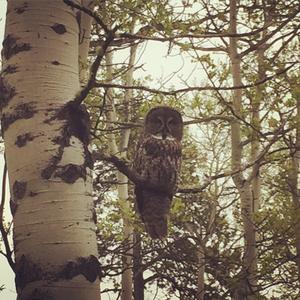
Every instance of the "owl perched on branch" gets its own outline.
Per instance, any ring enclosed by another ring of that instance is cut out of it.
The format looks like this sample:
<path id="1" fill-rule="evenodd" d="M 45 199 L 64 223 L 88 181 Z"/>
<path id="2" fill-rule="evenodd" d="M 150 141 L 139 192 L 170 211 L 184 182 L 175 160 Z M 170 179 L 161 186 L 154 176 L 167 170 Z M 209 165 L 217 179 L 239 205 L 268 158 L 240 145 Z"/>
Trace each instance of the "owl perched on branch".
<path id="1" fill-rule="evenodd" d="M 151 238 L 156 239 L 161 239 L 167 236 L 168 217 L 172 199 L 176 189 L 176 184 L 181 163 L 181 158 L 182 152 L 181 141 L 183 133 L 183 123 L 181 115 L 178 111 L 170 107 L 164 106 L 160 106 L 152 109 L 146 114 L 144 125 L 144 129 L 137 147 L 133 164 L 133 167 L 136 173 L 149 182 L 149 187 L 139 183 L 135 187 L 136 202 L 137 208 L 146 229 Z"/>

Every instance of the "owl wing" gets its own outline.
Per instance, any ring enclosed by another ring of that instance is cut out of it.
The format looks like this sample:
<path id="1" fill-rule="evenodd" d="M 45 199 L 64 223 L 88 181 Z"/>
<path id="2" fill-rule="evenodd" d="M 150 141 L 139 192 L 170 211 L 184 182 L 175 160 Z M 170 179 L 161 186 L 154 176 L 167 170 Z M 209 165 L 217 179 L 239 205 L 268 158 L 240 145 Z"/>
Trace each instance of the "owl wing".
<path id="1" fill-rule="evenodd" d="M 155 139 L 150 136 L 144 136 L 138 144 L 134 161 L 133 167 L 137 173 L 150 183 L 159 187 L 157 190 L 148 188 L 142 185 L 135 185 L 135 191 L 137 208 L 143 222 L 145 223 L 146 229 L 152 238 L 164 238 L 167 234 L 167 220 L 173 195 L 175 192 L 178 173 L 180 168 L 181 158 L 181 144 L 176 140 L 159 140 Z"/>

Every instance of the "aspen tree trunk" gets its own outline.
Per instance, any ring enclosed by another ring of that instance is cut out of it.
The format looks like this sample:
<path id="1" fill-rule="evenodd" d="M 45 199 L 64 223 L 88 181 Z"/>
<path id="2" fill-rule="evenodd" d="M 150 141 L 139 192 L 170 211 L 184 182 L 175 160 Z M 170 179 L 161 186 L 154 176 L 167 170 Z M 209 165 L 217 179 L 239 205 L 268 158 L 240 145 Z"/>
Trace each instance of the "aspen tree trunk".
<path id="1" fill-rule="evenodd" d="M 125 211 L 125 214 L 123 214 L 123 236 L 125 241 L 127 240 L 128 249 L 126 254 L 123 257 L 123 265 L 124 271 L 122 274 L 122 287 L 121 300 L 131 300 L 133 296 L 132 292 L 133 284 L 132 279 L 133 281 L 132 263 L 133 265 L 133 227 L 130 218 L 126 213 L 130 210 L 129 193 L 128 178 L 123 174 L 118 171 L 118 181 L 121 183 L 120 188 L 120 200 L 123 207 L 123 211 Z M 128 66 L 128 69 L 126 73 L 125 85 L 129 86 L 133 85 L 133 73 L 136 54 L 137 46 L 135 45 L 130 48 L 130 54 Z M 130 129 L 123 129 L 121 133 L 120 148 L 119 146 L 121 158 L 126 158 L 130 134 Z M 126 113 L 125 120 L 129 121 L 129 105 L 132 99 L 132 90 L 126 90 L 123 103 L 126 108 Z"/>
<path id="2" fill-rule="evenodd" d="M 205 296 L 205 266 L 206 262 L 205 255 L 205 249 L 207 249 L 207 243 L 211 236 L 213 232 L 213 229 L 215 222 L 217 206 L 218 201 L 217 203 L 218 187 L 217 182 L 215 182 L 214 191 L 214 199 L 211 199 L 210 204 L 210 212 L 209 221 L 207 225 L 205 234 L 204 236 L 202 232 L 200 233 L 201 239 L 202 240 L 198 243 L 197 256 L 198 261 L 197 280 L 197 300 L 203 300 Z M 192 234 L 198 230 L 194 230 L 190 232 Z"/>
<path id="3" fill-rule="evenodd" d="M 252 106 L 251 124 L 253 127 L 252 131 L 251 144 L 251 161 L 254 162 L 257 160 L 259 153 L 260 148 L 259 139 L 259 132 L 261 128 L 260 119 L 260 106 L 264 99 L 265 95 L 265 86 L 263 84 L 256 86 L 256 96 L 252 99 L 251 108 Z M 252 187 L 253 203 L 253 209 L 254 213 L 257 212 L 260 206 L 260 193 L 261 188 L 260 184 L 259 163 L 253 164 L 252 173 L 253 177 L 251 183 Z M 266 76 L 265 46 L 263 43 L 256 52 L 257 61 L 258 65 L 258 81 L 263 80 Z M 264 16 L 264 27 L 267 27 L 267 25 L 271 20 L 272 18 L 266 9 Z M 268 33 L 267 30 L 263 30 L 262 34 L 261 39 L 264 39 Z"/>
<path id="4" fill-rule="evenodd" d="M 294 224 L 295 236 L 296 260 L 298 271 L 298 280 L 300 283 L 300 192 L 298 187 L 299 185 L 299 173 L 300 151 L 300 95 L 298 95 L 297 102 L 296 130 L 296 137 L 295 148 L 291 150 L 291 164 L 289 169 L 287 182 L 291 193 L 295 212 L 294 216 L 295 216 Z"/>
<path id="5" fill-rule="evenodd" d="M 76 14 L 79 25 L 79 62 L 80 82 L 82 86 L 87 81 L 89 72 L 88 71 L 88 65 L 87 61 L 89 49 L 90 39 L 92 24 L 92 18 L 88 15 L 82 12 L 78 11 Z M 82 0 L 81 3 L 82 6 L 91 10 L 93 9 L 94 5 L 93 1 L 89 0 Z"/>
<path id="6" fill-rule="evenodd" d="M 264 90 L 263 86 L 258 86 L 256 89 L 256 94 L 252 101 L 251 105 L 252 109 L 251 120 L 251 124 L 253 128 L 252 130 L 251 143 L 251 161 L 254 162 L 257 160 L 260 148 L 259 140 L 260 120 L 260 105 L 263 98 L 263 90 Z M 254 163 L 252 169 L 252 173 L 253 177 L 251 181 L 253 202 L 253 213 L 257 212 L 260 206 L 260 184 L 259 163 Z M 259 80 L 264 78 L 265 73 L 263 67 L 264 60 L 264 56 L 263 51 L 259 50 L 257 54 L 258 64 L 258 68 Z"/>
<path id="7" fill-rule="evenodd" d="M 123 269 L 121 283 L 122 288 L 121 293 L 121 300 L 131 300 L 133 296 L 132 291 L 133 286 L 132 277 L 133 235 L 133 230 L 131 222 L 126 212 L 130 211 L 130 206 L 128 188 L 128 180 L 126 176 L 120 172 L 117 172 L 118 186 L 117 186 L 119 201 L 121 207 L 123 223 L 123 237 L 126 244 L 126 252 L 123 256 Z M 120 142 L 118 147 L 114 134 L 109 134 L 109 147 L 112 155 L 117 155 L 122 158 L 126 158 L 130 134 L 130 129 L 123 129 L 121 132 Z M 128 69 L 126 73 L 125 85 L 132 85 L 133 81 L 133 73 L 137 47 L 135 44 L 130 50 L 130 56 L 128 65 Z M 107 114 L 107 118 L 110 123 L 110 129 L 114 128 L 113 122 L 117 121 L 116 113 L 112 94 L 111 90 L 108 90 L 107 95 L 109 108 Z M 125 93 L 123 102 L 126 112 L 125 121 L 129 119 L 129 103 L 131 102 L 132 94 L 132 90 L 127 90 Z M 107 73 L 108 71 L 107 80 L 108 82 L 112 81 L 112 76 L 113 72 L 112 67 L 113 62 L 111 53 L 106 53 Z"/>
<path id="8" fill-rule="evenodd" d="M 134 236 L 133 255 L 133 264 L 134 284 L 134 299 L 137 300 L 144 300 L 144 281 L 142 267 L 141 243 L 141 238 L 140 233 L 136 232 L 134 232 Z"/>
<path id="9" fill-rule="evenodd" d="M 255 278 L 257 266 L 256 253 L 256 237 L 255 226 L 253 220 L 253 200 L 250 182 L 244 178 L 243 174 L 240 172 L 232 176 L 234 182 L 238 190 L 241 201 L 241 210 L 244 233 L 244 246 L 243 263 L 240 281 L 236 290 L 236 299 L 255 299 L 254 292 L 256 285 L 256 280 Z M 232 171 L 241 169 L 242 157 L 241 132 L 239 121 L 237 120 L 231 123 L 231 159 Z M 230 40 L 229 52 L 231 63 L 231 68 L 234 86 L 238 86 L 242 85 L 240 63 L 241 65 L 241 59 L 238 53 L 237 41 L 237 37 L 231 37 Z M 237 33 L 237 0 L 230 0 L 230 33 L 234 34 Z M 242 89 L 237 89 L 233 91 L 233 110 L 238 117 L 241 117 L 242 101 Z"/>
<path id="10" fill-rule="evenodd" d="M 83 106 L 77 105 L 72 101 L 79 89 L 78 50 L 78 26 L 74 11 L 59 0 L 48 1 L 44 0 L 34 1 L 10 0 L 8 4 L 5 38 L 3 45 L 3 66 L 1 84 L 2 132 L 4 136 L 12 202 L 14 251 L 16 264 L 16 286 L 19 300 L 45 299 L 58 300 L 95 300 L 100 298 L 99 269 L 91 193 L 92 185 L 91 173 L 92 163 L 88 149 L 88 116 Z"/>
<path id="11" fill-rule="evenodd" d="M 197 247 L 198 247 L 197 252 L 198 263 L 197 282 L 197 300 L 202 300 L 204 299 L 205 291 L 205 284 L 204 280 L 205 268 L 205 262 L 204 247 L 200 244 L 198 244 Z"/>
<path id="12" fill-rule="evenodd" d="M 132 272 L 131 268 L 132 262 L 132 230 L 129 226 L 129 223 L 127 219 L 126 214 L 129 208 L 128 193 L 128 180 L 125 175 L 118 171 L 117 174 L 117 178 L 118 182 L 117 189 L 119 201 L 121 208 L 123 223 L 123 236 L 125 243 L 126 253 L 122 256 L 123 270 L 121 280 L 121 300 L 128 300 L 132 299 Z M 117 119 L 113 97 L 112 91 L 110 88 L 107 92 L 107 106 L 108 110 L 106 115 L 108 120 L 109 124 L 108 128 L 114 130 L 114 123 Z M 121 151 L 125 148 L 122 149 L 118 147 L 114 133 L 110 133 L 108 136 L 108 140 L 109 148 L 111 155 L 123 156 L 126 151 Z M 112 76 L 113 72 L 112 67 L 112 56 L 111 51 L 105 55 L 106 59 L 107 69 L 107 81 L 110 82 L 112 81 Z M 121 133 L 122 137 L 123 137 L 123 132 Z M 121 142 L 123 139 L 121 137 Z"/>

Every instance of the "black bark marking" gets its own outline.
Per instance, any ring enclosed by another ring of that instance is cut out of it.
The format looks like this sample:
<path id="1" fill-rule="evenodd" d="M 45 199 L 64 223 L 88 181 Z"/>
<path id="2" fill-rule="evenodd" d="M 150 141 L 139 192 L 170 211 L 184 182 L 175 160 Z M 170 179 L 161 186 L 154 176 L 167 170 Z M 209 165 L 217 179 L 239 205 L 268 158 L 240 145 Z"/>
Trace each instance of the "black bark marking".
<path id="1" fill-rule="evenodd" d="M 5 74 L 12 74 L 17 72 L 17 66 L 13 65 L 8 65 L 4 68 L 6 69 L 3 69 L 2 73 Z"/>
<path id="2" fill-rule="evenodd" d="M 57 24 L 55 24 L 52 26 L 50 27 L 58 34 L 63 34 L 67 32 L 65 25 L 56 23 Z"/>
<path id="3" fill-rule="evenodd" d="M 80 165 L 68 164 L 69 165 L 61 166 L 57 167 L 54 177 L 60 177 L 64 182 L 69 183 L 73 183 L 78 179 L 81 177 L 82 178 L 85 180 L 86 180 L 86 172 L 85 167 L 84 165 Z"/>
<path id="4" fill-rule="evenodd" d="M 25 255 L 22 255 L 20 260 L 16 262 L 16 275 L 15 279 L 17 290 L 20 290 L 24 288 L 28 283 L 39 280 L 43 279 L 43 272 L 41 268 L 35 264 L 25 257 Z"/>
<path id="5" fill-rule="evenodd" d="M 60 146 L 58 149 L 57 153 L 52 157 L 46 168 L 42 170 L 41 174 L 42 178 L 47 179 L 49 179 L 55 171 L 60 160 L 61 160 L 64 148 Z"/>
<path id="6" fill-rule="evenodd" d="M 95 224 L 97 224 L 97 215 L 96 210 L 94 207 L 92 210 L 92 219 Z"/>
<path id="7" fill-rule="evenodd" d="M 10 86 L 7 82 L 3 77 L 4 76 L 0 76 L 0 109 L 1 109 L 6 106 L 9 102 L 10 99 L 16 95 L 16 91 L 14 87 Z M 6 68 L 3 72 L 5 72 Z"/>
<path id="8" fill-rule="evenodd" d="M 76 13 L 76 17 L 75 15 L 78 24 L 80 29 L 81 27 L 81 11 L 78 10 Z"/>
<path id="9" fill-rule="evenodd" d="M 38 193 L 36 192 L 30 191 L 29 194 L 30 197 L 34 197 L 38 195 Z"/>
<path id="10" fill-rule="evenodd" d="M 46 123 L 50 123 L 56 120 L 65 120 L 59 135 L 52 140 L 54 143 L 59 145 L 56 155 L 52 157 L 46 168 L 42 172 L 41 176 L 45 179 L 49 179 L 57 169 L 55 176 L 61 177 L 66 182 L 73 183 L 80 177 L 86 180 L 86 170 L 87 166 L 90 170 L 93 166 L 93 160 L 91 154 L 88 149 L 88 145 L 90 140 L 90 120 L 88 112 L 83 104 L 79 106 L 73 101 L 69 102 L 60 109 L 50 118 L 44 121 Z M 84 155 L 85 161 L 83 165 L 76 165 L 72 164 L 61 167 L 57 166 L 63 154 L 64 148 L 70 146 L 70 140 L 72 136 L 77 138 L 83 143 Z"/>
<path id="11" fill-rule="evenodd" d="M 88 281 L 93 282 L 99 277 L 102 276 L 100 263 L 96 257 L 92 255 L 88 257 L 78 257 L 75 261 L 71 261 L 67 262 L 65 266 L 58 270 L 51 272 L 44 270 L 30 259 L 23 254 L 20 259 L 16 261 L 16 275 L 15 279 L 17 291 L 21 291 L 28 284 L 35 281 L 39 281 L 43 280 L 53 282 L 61 280 L 70 279 L 78 275 L 83 275 Z M 33 291 L 32 295 L 27 299 L 44 300 L 52 300 L 51 295 L 47 290 L 38 288 Z"/>
<path id="12" fill-rule="evenodd" d="M 18 135 L 15 142 L 15 144 L 16 146 L 21 147 L 25 146 L 27 143 L 28 142 L 32 141 L 35 137 L 30 134 L 32 133 L 24 133 L 26 134 Z"/>
<path id="13" fill-rule="evenodd" d="M 13 199 L 16 200 L 22 199 L 25 195 L 26 192 L 27 182 L 22 181 L 18 181 L 16 180 L 13 185 Z"/>
<path id="14" fill-rule="evenodd" d="M 24 5 L 16 8 L 15 7 L 15 11 L 17 14 L 21 14 L 26 11 L 28 7 L 28 3 L 26 2 L 25 2 L 22 4 Z"/>
<path id="15" fill-rule="evenodd" d="M 67 125 L 65 129 L 66 135 L 73 136 L 77 137 L 83 144 L 88 144 L 90 141 L 90 131 L 89 114 L 86 109 L 85 105 L 82 104 L 79 106 L 72 101 L 66 104 L 59 112 L 57 116 L 58 119 L 67 121 Z"/>
<path id="16" fill-rule="evenodd" d="M 9 201 L 10 206 L 10 210 L 13 217 L 14 216 L 18 206 L 18 203 L 17 202 L 12 199 L 14 198 L 10 198 L 10 203 Z"/>
<path id="17" fill-rule="evenodd" d="M 12 56 L 24 51 L 28 51 L 31 49 L 31 45 L 28 43 L 23 43 L 17 42 L 18 38 L 14 37 L 12 34 L 8 34 L 10 35 L 7 35 L 3 42 L 3 47 L 2 54 L 5 59 L 6 60 L 7 60 L 12 57 Z"/>
<path id="18" fill-rule="evenodd" d="M 1 122 L 2 128 L 2 132 L 4 133 L 8 128 L 8 127 L 16 121 L 20 119 L 29 119 L 33 117 L 37 110 L 35 108 L 32 104 L 33 103 L 22 103 L 24 104 L 19 104 L 15 109 L 13 113 L 9 113 L 3 114 Z"/>
<path id="19" fill-rule="evenodd" d="M 60 62 L 59 62 L 55 60 L 55 61 L 50 62 L 54 65 L 60 65 Z"/>
<path id="20" fill-rule="evenodd" d="M 60 278 L 67 279 L 71 279 L 76 276 L 82 274 L 88 281 L 93 282 L 98 278 L 102 277 L 101 266 L 98 260 L 95 256 L 91 255 L 88 257 L 80 257 L 75 260 L 77 261 L 69 261 L 65 266 L 61 272 L 60 274 Z"/>

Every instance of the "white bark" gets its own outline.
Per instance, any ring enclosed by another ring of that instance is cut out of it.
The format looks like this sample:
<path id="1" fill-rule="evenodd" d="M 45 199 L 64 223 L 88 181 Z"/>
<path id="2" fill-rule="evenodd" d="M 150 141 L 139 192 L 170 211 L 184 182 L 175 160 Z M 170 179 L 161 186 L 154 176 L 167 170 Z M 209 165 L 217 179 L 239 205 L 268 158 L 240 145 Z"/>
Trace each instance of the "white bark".
<path id="1" fill-rule="evenodd" d="M 87 81 L 89 73 L 88 71 L 88 67 L 89 67 L 87 58 L 88 58 L 90 39 L 92 24 L 93 18 L 88 15 L 85 13 L 77 11 L 77 19 L 79 23 L 79 51 L 80 81 L 83 86 L 86 81 Z M 91 10 L 93 10 L 94 5 L 93 1 L 89 0 L 82 0 L 81 2 L 82 6 Z"/>
<path id="2" fill-rule="evenodd" d="M 123 238 L 127 243 L 126 247 L 128 248 L 127 253 L 122 257 L 123 269 L 121 281 L 121 300 L 132 300 L 132 284 L 133 286 L 132 277 L 132 251 L 131 247 L 132 243 L 132 235 L 133 231 L 130 223 L 126 214 L 130 208 L 129 209 L 128 192 L 128 180 L 125 175 L 118 171 L 117 176 L 118 183 L 117 188 L 118 196 L 122 214 L 123 224 Z M 108 110 L 106 115 L 109 122 L 108 127 L 113 130 L 115 126 L 114 124 L 117 120 L 113 98 L 112 91 L 110 88 L 107 92 L 107 106 Z M 123 148 L 120 149 L 117 144 L 115 134 L 111 132 L 108 136 L 108 142 L 110 153 L 113 155 L 123 156 L 126 155 L 126 151 L 123 151 L 126 145 L 127 148 L 126 141 L 122 143 Z M 107 79 L 109 83 L 112 79 L 113 70 L 112 65 L 113 61 L 112 59 L 112 55 L 110 52 L 106 54 L 107 74 Z"/>
<path id="3" fill-rule="evenodd" d="M 122 274 L 122 287 L 121 300 L 131 300 L 133 296 L 132 292 L 133 282 L 132 274 L 133 254 L 133 230 L 132 223 L 129 217 L 126 213 L 130 210 L 130 203 L 128 200 L 129 196 L 128 185 L 128 178 L 122 173 L 118 172 L 118 181 L 121 183 L 118 187 L 119 197 L 122 204 L 124 213 L 123 216 L 123 233 L 124 239 L 128 241 L 129 250 L 127 251 L 127 255 L 124 255 L 123 259 L 123 263 L 124 271 Z M 133 73 L 136 54 L 137 46 L 132 46 L 130 51 L 130 55 L 128 67 L 128 71 L 126 73 L 126 80 L 125 84 L 129 86 L 133 85 Z M 130 133 L 130 129 L 124 129 L 121 134 L 120 147 L 119 147 L 121 156 L 124 158 L 127 156 L 127 150 L 129 141 Z M 129 118 L 129 113 L 128 108 L 132 99 L 132 90 L 126 90 L 124 98 L 124 103 L 127 108 L 126 120 L 130 119 Z"/>
<path id="4" fill-rule="evenodd" d="M 19 300 L 24 300 L 36 298 L 42 299 L 65 300 L 100 299 L 96 239 L 92 214 L 93 209 L 91 195 L 92 182 L 90 169 L 91 165 L 87 149 L 87 136 L 83 126 L 86 120 L 85 113 L 78 107 L 67 105 L 74 97 L 79 88 L 78 51 L 78 25 L 73 11 L 60 0 L 46 1 L 32 1 L 10 0 L 8 4 L 6 27 L 3 55 L 3 81 L 5 85 L 5 98 L 2 102 L 2 128 L 4 136 L 11 192 L 14 206 L 14 241 L 16 265 L 16 283 Z M 74 118 L 81 124 L 76 125 Z"/>
<path id="5" fill-rule="evenodd" d="M 253 221 L 253 199 L 250 182 L 244 178 L 243 174 L 240 172 L 232 176 L 234 182 L 239 192 L 241 203 L 241 211 L 244 233 L 244 250 L 241 280 L 238 285 L 236 295 L 236 299 L 255 299 L 254 293 L 256 286 L 256 278 L 255 278 L 257 266 L 256 249 L 256 238 L 255 225 Z M 241 133 L 239 121 L 237 120 L 231 124 L 231 163 L 233 171 L 241 169 L 242 159 L 242 154 Z M 241 73 L 241 59 L 238 53 L 237 38 L 231 36 L 230 41 L 229 51 L 231 63 L 231 68 L 234 86 L 242 86 Z M 230 33 L 237 34 L 237 5 L 236 0 L 230 0 Z M 237 89 L 233 91 L 233 109 L 237 117 L 241 117 L 242 101 L 242 89 Z"/>
<path id="6" fill-rule="evenodd" d="M 123 270 L 121 284 L 122 285 L 121 296 L 121 300 L 131 300 L 133 296 L 132 291 L 133 284 L 132 273 L 132 260 L 133 230 L 131 221 L 127 213 L 130 209 L 130 203 L 128 200 L 129 196 L 128 189 L 128 178 L 120 172 L 117 172 L 118 186 L 117 185 L 118 196 L 122 214 L 123 224 L 123 237 L 127 244 L 126 246 L 128 249 L 123 257 Z M 111 155 L 118 155 L 119 157 L 126 158 L 130 134 L 130 129 L 124 129 L 121 131 L 120 142 L 118 146 L 114 133 L 109 134 L 109 147 Z M 112 90 L 107 90 L 107 100 L 108 110 L 106 115 L 109 122 L 109 128 L 112 129 L 115 127 L 113 123 L 117 121 L 117 118 L 113 99 Z M 137 46 L 135 45 L 131 47 L 128 69 L 126 75 L 125 84 L 129 86 L 133 84 L 133 75 Z M 113 73 L 112 66 L 113 62 L 111 53 L 106 53 L 107 74 L 107 81 L 111 82 Z M 129 113 L 128 109 L 132 96 L 132 90 L 126 90 L 123 102 L 125 107 L 127 107 L 125 118 L 129 119 Z"/>
<path id="7" fill-rule="evenodd" d="M 299 185 L 299 174 L 300 152 L 300 96 L 298 96 L 297 103 L 296 129 L 296 135 L 295 148 L 291 148 L 291 160 L 288 175 L 287 182 L 292 196 L 293 204 L 296 213 L 294 215 L 297 217 L 293 220 L 295 233 L 295 242 L 296 254 L 297 254 L 295 259 L 298 271 L 298 280 L 300 283 L 300 216 L 300 192 L 298 187 Z"/>

